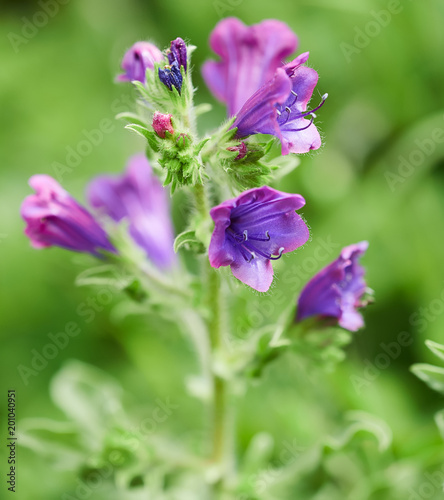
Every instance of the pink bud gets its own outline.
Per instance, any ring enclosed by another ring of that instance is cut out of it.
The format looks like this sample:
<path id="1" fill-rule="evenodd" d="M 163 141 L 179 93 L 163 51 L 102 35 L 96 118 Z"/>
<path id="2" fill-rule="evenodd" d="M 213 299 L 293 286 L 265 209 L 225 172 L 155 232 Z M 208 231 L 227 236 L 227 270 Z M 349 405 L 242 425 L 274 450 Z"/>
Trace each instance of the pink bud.
<path id="1" fill-rule="evenodd" d="M 154 113 L 152 125 L 154 130 L 159 137 L 164 139 L 167 131 L 173 135 L 174 131 L 171 120 L 172 114 L 163 114 L 157 111 Z"/>
<path id="2" fill-rule="evenodd" d="M 245 143 L 243 142 L 241 142 L 238 146 L 232 147 L 228 147 L 227 150 L 235 152 L 236 150 L 239 154 L 236 156 L 235 160 L 239 160 L 244 158 L 246 156 L 247 152 L 247 147 Z"/>

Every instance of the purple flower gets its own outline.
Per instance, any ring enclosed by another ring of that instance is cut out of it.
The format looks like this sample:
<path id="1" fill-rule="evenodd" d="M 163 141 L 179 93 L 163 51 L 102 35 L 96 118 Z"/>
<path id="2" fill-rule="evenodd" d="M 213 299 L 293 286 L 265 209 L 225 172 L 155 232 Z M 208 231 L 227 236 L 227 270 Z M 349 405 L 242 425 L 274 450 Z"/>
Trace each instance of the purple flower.
<path id="1" fill-rule="evenodd" d="M 161 51 L 154 45 L 148 42 L 141 41 L 135 43 L 124 55 L 121 66 L 125 73 L 117 77 L 118 81 L 125 82 L 138 81 L 144 84 L 146 81 L 146 69 L 154 69 L 154 63 L 163 61 L 164 57 Z"/>
<path id="2" fill-rule="evenodd" d="M 187 50 L 185 42 L 182 38 L 179 37 L 171 42 L 170 48 L 167 53 L 169 64 L 172 65 L 176 61 L 179 68 L 183 66 L 186 73 L 187 69 Z"/>
<path id="3" fill-rule="evenodd" d="M 234 276 L 257 291 L 264 292 L 268 290 L 273 280 L 273 270 L 271 261 L 279 259 L 284 253 L 291 252 L 305 243 L 309 237 L 309 231 L 303 220 L 295 211 L 305 206 L 305 199 L 299 194 L 288 194 L 265 186 L 246 191 L 236 198 L 226 201 L 210 210 L 210 214 L 215 224 L 209 248 L 209 258 L 211 266 L 217 268 L 230 265 Z"/>
<path id="4" fill-rule="evenodd" d="M 366 284 L 363 277 L 365 273 L 364 269 L 359 263 L 359 258 L 364 254 L 368 247 L 368 242 L 364 241 L 357 244 L 348 246 L 342 249 L 340 256 L 334 261 L 314 276 L 307 284 L 302 291 L 298 301 L 297 321 L 313 316 L 336 318 L 340 326 L 351 331 L 356 331 L 364 325 L 362 316 L 356 309 L 366 305 L 362 298 L 366 290 Z"/>
<path id="5" fill-rule="evenodd" d="M 170 65 L 165 66 L 164 69 L 159 68 L 158 73 L 160 81 L 172 91 L 173 85 L 180 94 L 183 82 L 183 78 L 177 61 L 175 61 Z"/>
<path id="6" fill-rule="evenodd" d="M 101 249 L 111 252 L 116 251 L 108 239 L 107 235 L 90 213 L 73 199 L 52 177 L 45 175 L 35 175 L 29 179 L 29 184 L 37 193 L 26 197 L 21 207 L 21 214 L 27 225 L 25 233 L 30 239 L 33 247 L 38 248 L 57 246 L 79 252 L 87 252 L 99 257 Z"/>
<path id="7" fill-rule="evenodd" d="M 258 133 L 270 134 L 278 137 L 282 145 L 282 154 L 295 153 L 305 153 L 321 146 L 321 139 L 318 131 L 313 123 L 315 113 L 324 103 L 329 94 L 323 96 L 320 104 L 312 110 L 306 109 L 318 80 L 318 75 L 316 71 L 303 65 L 308 59 L 308 53 L 304 53 L 286 65 L 276 70 L 275 76 L 250 97 L 238 113 L 232 128 L 237 127 L 237 137 L 241 138 Z"/>
<path id="8" fill-rule="evenodd" d="M 276 69 L 282 65 L 282 61 L 296 50 L 297 44 L 297 37 L 285 23 L 275 20 L 266 20 L 256 25 L 246 26 L 239 20 L 235 18 L 228 18 L 219 22 L 210 36 L 210 46 L 215 53 L 220 56 L 221 61 L 208 61 L 203 65 L 202 72 L 206 83 L 216 97 L 227 104 L 229 116 L 234 116 L 251 96 L 268 81 L 272 79 Z"/>
<path id="9" fill-rule="evenodd" d="M 140 247 L 144 249 L 149 259 L 157 266 L 162 269 L 171 267 L 177 261 L 173 250 L 174 234 L 170 214 L 168 197 L 160 182 L 154 174 L 148 161 L 142 153 L 130 158 L 125 175 L 118 176 L 102 176 L 93 180 L 88 187 L 88 198 L 91 205 L 106 214 L 117 222 L 127 218 L 129 225 L 129 231 L 132 238 Z"/>

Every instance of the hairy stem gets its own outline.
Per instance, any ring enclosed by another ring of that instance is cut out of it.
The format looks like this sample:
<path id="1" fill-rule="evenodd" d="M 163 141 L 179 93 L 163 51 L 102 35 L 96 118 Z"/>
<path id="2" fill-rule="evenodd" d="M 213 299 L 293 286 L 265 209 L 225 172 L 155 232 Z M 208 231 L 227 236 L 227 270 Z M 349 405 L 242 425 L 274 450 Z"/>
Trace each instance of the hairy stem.
<path id="1" fill-rule="evenodd" d="M 219 480 L 214 486 L 215 495 L 224 484 L 228 471 L 230 450 L 232 437 L 229 435 L 233 427 L 229 425 L 229 389 L 227 381 L 215 372 L 213 367 L 212 373 L 213 403 L 211 411 L 212 427 L 212 443 L 211 462 L 218 470 Z M 224 330 L 223 311 L 220 274 L 207 263 L 205 264 L 206 272 L 206 308 L 209 312 L 207 322 L 213 360 L 224 348 Z M 197 184 L 194 189 L 196 208 L 202 220 L 208 217 L 209 208 L 204 186 Z"/>

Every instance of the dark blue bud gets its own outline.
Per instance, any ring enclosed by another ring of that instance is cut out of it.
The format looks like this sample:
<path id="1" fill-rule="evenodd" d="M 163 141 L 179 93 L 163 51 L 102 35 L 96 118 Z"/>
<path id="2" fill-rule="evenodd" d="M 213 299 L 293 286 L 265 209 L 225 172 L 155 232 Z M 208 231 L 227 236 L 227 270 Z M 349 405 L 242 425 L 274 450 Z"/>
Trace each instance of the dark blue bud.
<path id="1" fill-rule="evenodd" d="M 163 69 L 159 68 L 158 72 L 160 81 L 171 90 L 173 86 L 177 89 L 180 94 L 183 80 L 181 72 L 178 65 L 177 61 L 174 61 L 169 67 L 167 66 Z"/>
<path id="2" fill-rule="evenodd" d="M 179 69 L 182 65 L 186 73 L 187 69 L 187 51 L 185 41 L 179 37 L 171 42 L 170 48 L 167 55 L 171 66 L 174 62 L 177 62 Z"/>

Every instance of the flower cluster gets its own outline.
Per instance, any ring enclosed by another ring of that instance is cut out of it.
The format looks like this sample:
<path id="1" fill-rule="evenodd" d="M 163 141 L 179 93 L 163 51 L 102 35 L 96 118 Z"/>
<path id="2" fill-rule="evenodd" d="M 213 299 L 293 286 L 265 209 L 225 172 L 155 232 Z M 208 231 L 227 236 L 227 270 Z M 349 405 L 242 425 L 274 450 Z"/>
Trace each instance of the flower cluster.
<path id="1" fill-rule="evenodd" d="M 210 46 L 220 59 L 207 61 L 202 68 L 204 80 L 216 98 L 226 103 L 229 121 L 211 136 L 198 140 L 196 124 L 198 109 L 193 106 L 190 57 L 193 48 L 177 37 L 164 52 L 151 43 L 142 41 L 134 44 L 122 58 L 122 73 L 117 81 L 134 83 L 140 93 L 141 113 L 127 126 L 146 139 L 153 169 L 144 154 L 133 155 L 124 174 L 98 177 L 88 187 L 87 198 L 94 215 L 78 203 L 51 177 L 43 175 L 32 176 L 30 183 L 37 193 L 27 197 L 22 206 L 22 215 L 27 225 L 25 232 L 35 247 L 57 246 L 107 259 L 110 253 L 119 260 L 121 254 L 112 227 L 123 222 L 132 241 L 158 270 L 165 272 L 180 265 L 175 252 L 185 240 L 193 248 L 207 248 L 210 266 L 217 269 L 228 265 L 237 279 L 259 292 L 268 292 L 273 280 L 273 261 L 303 246 L 309 239 L 309 229 L 299 212 L 304 206 L 306 200 L 299 194 L 281 192 L 261 182 L 263 172 L 273 170 L 258 160 L 267 154 L 275 137 L 280 141 L 282 155 L 306 153 L 321 147 L 321 136 L 313 121 L 328 97 L 325 93 L 314 107 L 309 104 L 318 81 L 318 73 L 307 65 L 309 53 L 305 52 L 286 62 L 297 48 L 298 39 L 288 26 L 280 21 L 270 20 L 248 27 L 237 19 L 229 18 L 219 22 L 210 37 Z M 340 257 L 314 277 L 303 290 L 298 301 L 297 322 L 310 317 L 334 319 L 341 327 L 353 331 L 364 325 L 358 309 L 366 304 L 363 298 L 366 287 L 358 260 L 368 247 L 366 242 L 343 248 Z M 195 197 L 195 213 L 189 217 L 188 228 L 175 242 L 168 193 L 164 186 L 170 184 L 173 191 L 181 186 Z M 220 179 L 231 172 L 234 177 L 242 172 L 253 187 L 240 192 Z M 257 134 L 269 135 L 268 143 L 254 142 Z M 230 169 L 224 170 L 227 161 L 231 162 Z"/>

